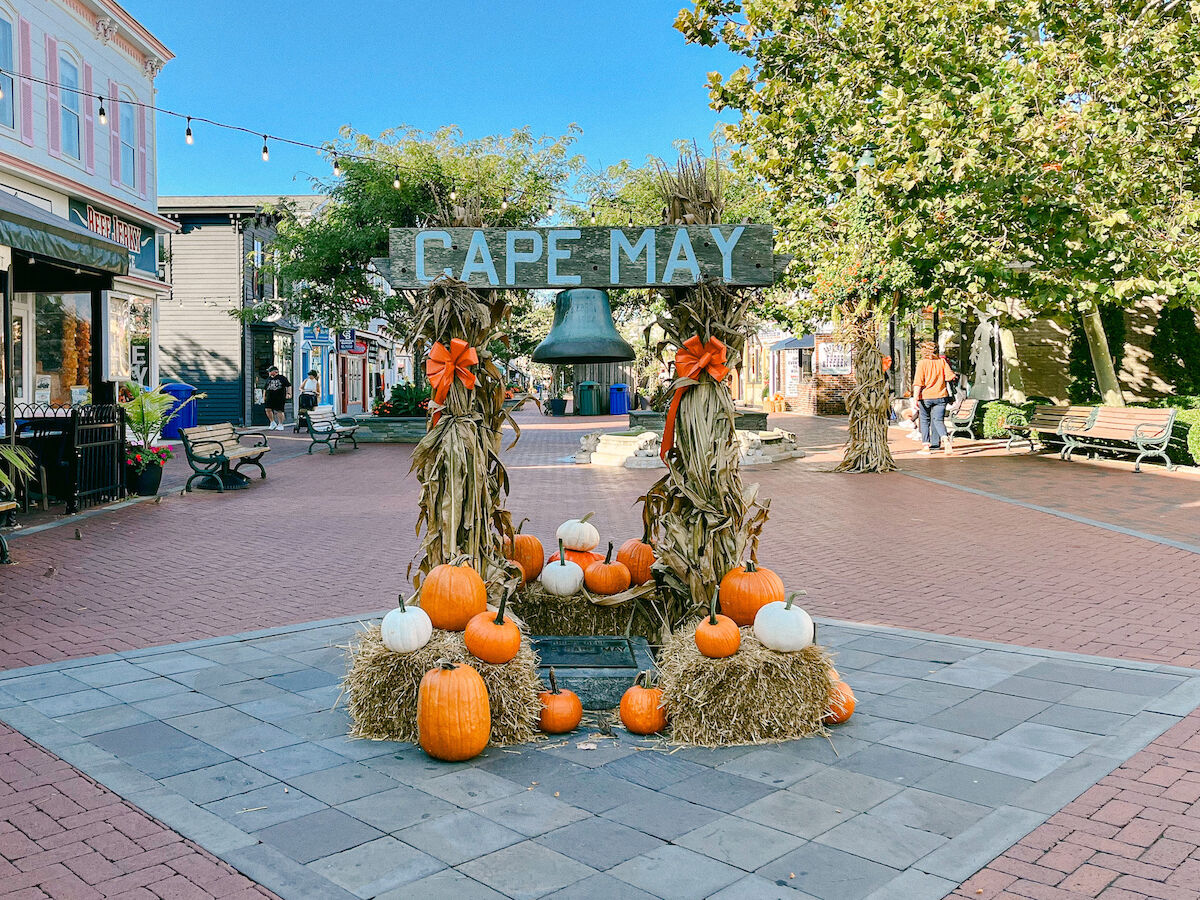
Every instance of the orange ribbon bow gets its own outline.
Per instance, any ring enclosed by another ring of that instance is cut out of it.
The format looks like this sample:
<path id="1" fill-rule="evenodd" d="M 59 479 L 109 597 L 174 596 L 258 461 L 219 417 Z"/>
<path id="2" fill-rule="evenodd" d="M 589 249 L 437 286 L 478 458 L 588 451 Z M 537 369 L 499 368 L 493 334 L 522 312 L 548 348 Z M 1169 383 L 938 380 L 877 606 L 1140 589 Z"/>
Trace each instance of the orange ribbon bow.
<path id="1" fill-rule="evenodd" d="M 467 389 L 474 389 L 477 377 L 467 367 L 478 364 L 478 356 L 476 350 L 460 339 L 451 339 L 449 350 L 441 342 L 435 342 L 430 350 L 425 369 L 431 385 L 434 389 L 433 401 L 440 406 L 444 403 L 455 380 L 461 380 Z M 433 413 L 431 425 L 436 426 L 441 414 L 440 410 Z"/>
<path id="2" fill-rule="evenodd" d="M 725 364 L 727 357 L 727 349 L 725 343 L 714 337 L 704 344 L 698 336 L 693 336 L 685 341 L 683 346 L 677 351 L 675 359 L 676 373 L 678 377 L 698 381 L 701 374 L 707 372 L 715 382 L 721 382 L 728 374 L 730 370 Z M 674 441 L 675 423 L 682 394 L 692 385 L 684 385 L 676 388 L 668 410 L 664 431 L 660 456 L 665 461 Z"/>

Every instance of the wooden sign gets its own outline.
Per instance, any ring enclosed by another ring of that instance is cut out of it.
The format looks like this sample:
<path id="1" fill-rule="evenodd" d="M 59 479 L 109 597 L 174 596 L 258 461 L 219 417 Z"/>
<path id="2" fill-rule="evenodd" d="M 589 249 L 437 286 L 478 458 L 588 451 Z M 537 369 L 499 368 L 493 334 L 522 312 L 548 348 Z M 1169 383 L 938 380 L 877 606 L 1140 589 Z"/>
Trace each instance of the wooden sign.
<path id="1" fill-rule="evenodd" d="M 394 289 L 420 289 L 442 275 L 482 288 L 541 289 L 686 286 L 708 279 L 732 285 L 765 286 L 774 282 L 773 229 L 770 225 L 748 224 L 744 225 L 498 229 L 494 228 L 398 229 L 390 230 L 390 260 L 374 260 Z"/>

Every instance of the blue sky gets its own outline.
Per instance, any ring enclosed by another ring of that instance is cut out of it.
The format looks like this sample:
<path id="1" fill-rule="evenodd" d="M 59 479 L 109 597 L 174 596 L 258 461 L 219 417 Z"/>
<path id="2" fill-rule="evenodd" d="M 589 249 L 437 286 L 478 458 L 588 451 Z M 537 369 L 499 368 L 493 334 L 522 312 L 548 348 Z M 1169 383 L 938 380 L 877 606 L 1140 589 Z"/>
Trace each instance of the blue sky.
<path id="1" fill-rule="evenodd" d="M 458 124 L 469 139 L 528 125 L 538 134 L 562 134 L 573 121 L 584 129 L 576 146 L 593 168 L 628 159 L 640 164 L 648 154 L 672 156 L 672 141 L 683 137 L 707 144 L 719 117 L 708 107 L 706 72 L 733 70 L 740 61 L 727 51 L 688 46 L 671 25 L 684 0 L 322 0 L 121 0 L 126 9 L 153 31 L 177 56 L 158 77 L 158 106 L 315 143 L 331 139 L 343 123 L 372 134 L 404 123 L 428 130 L 447 124 Z M 196 125 L 194 146 L 184 144 L 184 122 L 159 116 L 159 194 L 308 193 L 310 175 L 328 176 L 328 165 L 309 150 L 273 145 L 268 164 L 260 158 L 261 139 Z"/>

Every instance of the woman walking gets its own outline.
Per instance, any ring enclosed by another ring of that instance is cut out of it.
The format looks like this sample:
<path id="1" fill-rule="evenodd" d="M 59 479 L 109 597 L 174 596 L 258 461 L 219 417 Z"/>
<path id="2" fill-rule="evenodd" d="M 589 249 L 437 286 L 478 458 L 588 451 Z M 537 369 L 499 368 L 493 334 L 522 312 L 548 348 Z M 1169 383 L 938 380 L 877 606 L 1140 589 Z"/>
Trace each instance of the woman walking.
<path id="1" fill-rule="evenodd" d="M 944 422 L 947 404 L 951 393 L 948 383 L 957 377 L 944 358 L 938 356 L 935 342 L 927 341 L 920 345 L 921 358 L 917 364 L 913 382 L 913 389 L 919 415 L 922 449 L 918 455 L 930 455 L 931 451 L 941 449 L 948 453 L 951 449 Z"/>

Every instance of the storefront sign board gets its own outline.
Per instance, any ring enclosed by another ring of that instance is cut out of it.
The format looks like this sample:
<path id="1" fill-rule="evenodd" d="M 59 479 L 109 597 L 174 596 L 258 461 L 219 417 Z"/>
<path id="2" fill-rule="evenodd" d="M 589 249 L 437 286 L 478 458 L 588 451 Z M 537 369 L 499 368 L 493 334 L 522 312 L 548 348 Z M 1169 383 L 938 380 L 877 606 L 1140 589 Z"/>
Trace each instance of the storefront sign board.
<path id="1" fill-rule="evenodd" d="M 816 347 L 817 359 L 817 373 L 824 375 L 845 375 L 852 373 L 852 358 L 850 345 L 832 342 L 819 342 Z"/>
<path id="2" fill-rule="evenodd" d="M 96 234 L 120 244 L 130 252 L 130 266 L 144 272 L 157 273 L 157 262 L 155 252 L 155 232 L 103 208 L 76 198 L 69 198 L 69 220 Z"/>

